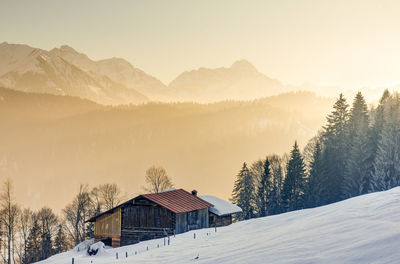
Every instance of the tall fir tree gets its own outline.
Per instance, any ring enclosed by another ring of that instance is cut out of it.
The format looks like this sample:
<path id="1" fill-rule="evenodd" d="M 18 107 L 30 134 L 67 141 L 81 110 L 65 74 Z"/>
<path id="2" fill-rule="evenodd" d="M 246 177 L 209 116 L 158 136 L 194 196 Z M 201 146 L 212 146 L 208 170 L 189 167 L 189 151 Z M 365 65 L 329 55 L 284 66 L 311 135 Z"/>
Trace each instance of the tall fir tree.
<path id="1" fill-rule="evenodd" d="M 323 170 L 322 161 L 322 151 L 321 144 L 318 140 L 315 145 L 312 157 L 312 162 L 311 160 L 309 175 L 306 187 L 306 207 L 311 207 L 309 208 L 315 207 L 321 205 L 321 201 L 323 197 L 324 193 L 322 192 L 323 188 L 322 187 L 324 183 L 324 179 L 322 177 Z"/>
<path id="2" fill-rule="evenodd" d="M 385 121 L 383 127 L 380 140 L 378 143 L 378 147 L 374 163 L 374 170 L 371 185 L 372 191 L 380 191 L 389 189 L 400 185 L 400 99 L 398 94 L 393 94 L 388 100 L 385 105 L 384 110 Z"/>
<path id="3" fill-rule="evenodd" d="M 254 199 L 255 201 L 254 194 L 254 183 L 253 178 L 248 168 L 246 163 L 244 163 L 242 168 L 237 176 L 232 194 L 232 198 L 231 201 L 235 204 L 242 208 L 243 211 L 242 216 L 243 219 L 251 219 L 254 215 Z"/>
<path id="4" fill-rule="evenodd" d="M 348 150 L 344 178 L 342 184 L 342 197 L 345 198 L 353 197 L 362 194 L 367 193 L 368 191 L 370 179 L 370 173 L 372 169 L 371 159 L 372 153 L 372 146 L 369 139 L 370 130 L 369 123 L 368 107 L 360 91 L 358 92 L 354 100 L 352 108 L 350 112 L 350 116 L 348 124 L 347 138 L 348 144 Z"/>
<path id="5" fill-rule="evenodd" d="M 254 214 L 258 216 L 260 215 L 260 213 L 262 205 L 262 200 L 259 199 L 257 194 L 258 190 L 258 185 L 259 187 L 264 171 L 264 160 L 260 159 L 254 162 L 253 162 L 249 169 L 253 179 L 255 188 L 254 193 L 255 200 L 254 205 L 254 210 L 255 208 Z"/>
<path id="6" fill-rule="evenodd" d="M 258 211 L 260 216 L 262 217 L 267 215 L 269 206 L 267 205 L 272 202 L 269 200 L 273 197 L 269 196 L 271 195 L 273 189 L 273 185 L 270 168 L 270 164 L 268 158 L 266 158 L 263 165 L 263 172 L 262 172 L 260 181 L 257 189 L 257 193 L 256 198 L 259 202 L 259 207 Z"/>
<path id="7" fill-rule="evenodd" d="M 41 260 L 46 259 L 52 255 L 53 255 L 53 244 L 51 234 L 47 229 L 41 236 L 42 238 L 41 244 L 42 248 L 42 253 Z"/>
<path id="8" fill-rule="evenodd" d="M 324 195 L 323 199 L 320 203 L 325 204 L 332 203 L 341 200 L 342 196 L 342 185 L 344 177 L 347 160 L 348 147 L 347 136 L 347 129 L 349 117 L 348 106 L 344 97 L 341 93 L 333 107 L 333 111 L 327 116 L 327 125 L 322 129 L 324 129 L 322 137 L 323 141 L 322 163 L 323 169 L 323 176 L 325 184 L 322 191 Z"/>
<path id="9" fill-rule="evenodd" d="M 370 174 L 371 181 L 369 187 L 368 192 L 373 192 L 375 189 L 374 183 L 375 167 L 374 165 L 376 160 L 376 156 L 378 152 L 379 141 L 381 143 L 383 128 L 385 124 L 385 107 L 386 103 L 390 97 L 390 92 L 386 89 L 383 94 L 380 100 L 377 108 L 372 110 L 371 113 L 373 117 L 373 123 L 370 134 L 370 139 L 372 156 L 370 161 L 372 165 L 372 168 Z"/>
<path id="10" fill-rule="evenodd" d="M 267 157 L 270 164 L 270 171 L 272 175 L 272 190 L 269 196 L 269 200 L 267 205 L 268 209 L 268 215 L 278 214 L 279 213 L 283 212 L 281 199 L 281 194 L 284 178 L 282 164 L 282 160 L 279 156 L 275 155 L 271 155 Z"/>
<path id="11" fill-rule="evenodd" d="M 298 146 L 296 141 L 291 152 L 289 161 L 287 165 L 287 174 L 284 183 L 282 193 L 282 198 L 286 211 L 290 211 L 299 209 L 303 208 L 303 199 L 305 187 L 305 165 Z"/>
<path id="12" fill-rule="evenodd" d="M 41 260 L 41 244 L 40 231 L 40 227 L 37 220 L 37 218 L 34 214 L 33 219 L 32 227 L 31 229 L 28 237 L 27 250 L 26 254 L 27 258 L 27 260 L 26 258 L 27 263 L 33 263 L 38 261 Z"/>

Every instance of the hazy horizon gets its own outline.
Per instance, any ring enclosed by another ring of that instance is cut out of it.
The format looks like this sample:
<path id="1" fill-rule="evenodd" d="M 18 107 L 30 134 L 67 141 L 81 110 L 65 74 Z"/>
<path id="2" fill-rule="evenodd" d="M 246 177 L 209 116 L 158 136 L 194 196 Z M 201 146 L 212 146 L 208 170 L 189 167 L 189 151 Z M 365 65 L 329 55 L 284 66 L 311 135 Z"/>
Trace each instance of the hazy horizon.
<path id="1" fill-rule="evenodd" d="M 395 33 L 400 24 L 396 11 L 400 4 L 395 1 L 303 1 L 299 2 L 281 1 L 254 1 L 250 4 L 240 1 L 205 1 L 190 3 L 183 1 L 145 1 L 87 1 L 83 2 L 35 1 L 22 2 L 18 1 L 0 3 L 0 20 L 1 42 L 26 44 L 48 50 L 66 44 L 96 60 L 112 57 L 120 57 L 126 59 L 135 66 L 160 79 L 166 85 L 182 72 L 202 67 L 215 68 L 230 66 L 234 61 L 241 59 L 249 60 L 261 72 L 272 78 L 276 78 L 286 84 L 300 85 L 308 82 L 320 85 L 338 86 L 344 89 L 358 90 L 364 87 L 389 87 L 399 84 L 400 52 L 397 48 L 400 44 L 400 38 Z"/>

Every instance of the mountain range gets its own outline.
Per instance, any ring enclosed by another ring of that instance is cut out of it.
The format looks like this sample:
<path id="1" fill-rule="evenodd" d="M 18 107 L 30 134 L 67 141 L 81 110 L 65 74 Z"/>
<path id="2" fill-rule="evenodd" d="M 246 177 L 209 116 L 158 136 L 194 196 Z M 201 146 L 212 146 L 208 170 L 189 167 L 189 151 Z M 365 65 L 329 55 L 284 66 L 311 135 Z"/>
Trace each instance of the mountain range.
<path id="1" fill-rule="evenodd" d="M 131 103 L 136 104 L 151 101 L 162 101 L 166 102 L 179 101 L 211 102 L 225 100 L 247 100 L 274 95 L 284 91 L 284 86 L 278 80 L 270 78 L 262 74 L 249 62 L 245 60 L 237 61 L 227 68 L 222 67 L 214 69 L 202 68 L 182 73 L 168 85 L 163 84 L 160 80 L 131 65 L 128 61 L 121 58 L 113 58 L 96 61 L 66 45 L 48 51 L 20 44 L 9 44 L 4 42 L 0 44 L 0 86 L 20 91 L 74 96 L 91 100 L 103 104 L 126 104 Z"/>
<path id="2" fill-rule="evenodd" d="M 238 60 L 229 67 L 211 68 L 202 67 L 194 70 L 183 72 L 167 85 L 151 75 L 135 67 L 125 59 L 119 58 L 102 59 L 96 61 L 66 45 L 48 51 L 22 44 L 10 44 L 4 41 L 0 46 L 0 87 L 5 87 L 19 91 L 73 96 L 91 100 L 104 105 L 137 104 L 146 103 L 150 101 L 165 102 L 190 102 L 209 103 L 227 100 L 252 100 L 293 91 L 310 91 L 315 93 L 319 96 L 336 97 L 341 91 L 348 98 L 355 96 L 355 90 L 349 89 L 345 90 L 335 86 L 323 86 L 307 83 L 300 85 L 284 84 L 278 80 L 267 76 L 260 72 L 247 60 Z M 399 86 L 391 87 L 360 87 L 359 89 L 370 102 L 377 101 L 380 97 L 384 89 L 398 90 Z"/>

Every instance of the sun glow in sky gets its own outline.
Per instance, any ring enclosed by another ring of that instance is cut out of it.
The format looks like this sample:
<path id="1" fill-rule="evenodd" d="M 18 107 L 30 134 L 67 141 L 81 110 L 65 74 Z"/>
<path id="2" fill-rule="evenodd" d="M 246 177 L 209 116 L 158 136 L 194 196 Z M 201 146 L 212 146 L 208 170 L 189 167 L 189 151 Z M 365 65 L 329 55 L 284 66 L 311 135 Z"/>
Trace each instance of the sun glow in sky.
<path id="1" fill-rule="evenodd" d="M 45 49 L 49 49 L 67 44 L 97 60 L 113 56 L 125 58 L 135 66 L 157 77 L 167 84 L 182 72 L 200 67 L 213 67 L 230 66 L 236 59 L 246 59 L 253 63 L 263 74 L 280 79 L 283 83 L 298 84 L 309 82 L 325 85 L 335 85 L 353 89 L 400 84 L 400 1 L 264 1 L 205 0 L 199 1 L 172 0 L 168 1 L 124 1 L 120 0 L 114 1 L 103 0 L 71 1 L 38 0 L 34 1 L 9 1 L 1 0 L 0 5 L 0 42 L 21 43 Z"/>

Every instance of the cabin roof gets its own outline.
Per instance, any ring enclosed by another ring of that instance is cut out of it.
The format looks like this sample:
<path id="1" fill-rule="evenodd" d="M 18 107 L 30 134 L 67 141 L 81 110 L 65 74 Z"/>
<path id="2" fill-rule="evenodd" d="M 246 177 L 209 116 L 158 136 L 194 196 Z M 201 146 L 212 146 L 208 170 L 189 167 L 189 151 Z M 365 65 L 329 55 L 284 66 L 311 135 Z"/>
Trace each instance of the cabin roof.
<path id="1" fill-rule="evenodd" d="M 179 190 L 174 190 L 151 194 L 145 194 L 141 196 L 175 213 L 181 213 L 193 211 L 208 208 L 214 206 L 206 201 L 182 189 L 177 189 Z"/>
<path id="2" fill-rule="evenodd" d="M 210 212 L 215 214 L 218 216 L 230 215 L 231 214 L 242 212 L 242 210 L 240 207 L 229 202 L 214 196 L 208 195 L 203 195 L 198 197 L 214 205 L 213 207 L 209 208 Z"/>
<path id="3" fill-rule="evenodd" d="M 94 222 L 98 218 L 104 215 L 113 213 L 117 209 L 127 204 L 132 203 L 139 198 L 144 198 L 153 202 L 175 213 L 181 213 L 193 211 L 201 209 L 209 208 L 214 205 L 182 189 L 178 189 L 176 190 L 171 190 L 159 193 L 144 194 L 140 195 L 121 204 L 109 210 L 99 214 L 87 220 L 86 222 Z"/>

